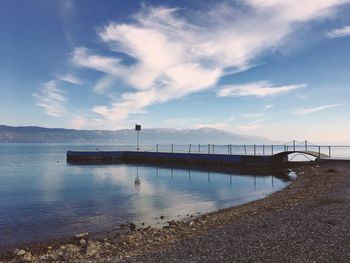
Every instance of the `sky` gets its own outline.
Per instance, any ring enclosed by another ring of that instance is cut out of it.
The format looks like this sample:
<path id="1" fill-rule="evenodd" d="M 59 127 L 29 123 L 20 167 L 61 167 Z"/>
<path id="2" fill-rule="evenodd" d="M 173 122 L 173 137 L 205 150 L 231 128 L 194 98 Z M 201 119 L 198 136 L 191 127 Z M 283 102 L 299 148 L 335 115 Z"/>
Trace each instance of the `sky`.
<path id="1" fill-rule="evenodd" d="M 82 129 L 114 129 L 133 128 L 136 122 L 144 128 L 170 128 L 183 129 L 207 127 L 217 128 L 236 133 L 263 136 L 273 140 L 307 140 L 317 143 L 350 143 L 350 0 L 207 0 L 148 1 L 96 0 L 0 0 L 0 124 L 18 126 L 37 126 Z"/>

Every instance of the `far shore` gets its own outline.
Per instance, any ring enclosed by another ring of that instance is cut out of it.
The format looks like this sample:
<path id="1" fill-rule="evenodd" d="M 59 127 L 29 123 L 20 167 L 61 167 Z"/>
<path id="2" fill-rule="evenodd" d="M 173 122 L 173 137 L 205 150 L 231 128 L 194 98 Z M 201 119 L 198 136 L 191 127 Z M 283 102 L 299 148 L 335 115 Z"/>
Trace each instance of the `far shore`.
<path id="1" fill-rule="evenodd" d="M 332 162 L 316 163 L 293 168 L 298 174 L 297 179 L 291 184 L 282 190 L 260 200 L 187 219 L 180 222 L 172 221 L 161 229 L 157 229 L 148 227 L 136 229 L 132 224 L 125 226 L 125 233 L 106 232 L 98 235 L 84 234 L 64 240 L 54 241 L 21 247 L 16 250 L 0 254 L 0 262 L 139 262 L 247 262 L 260 261 L 265 262 L 278 261 L 291 262 L 300 261 L 304 262 L 315 261 L 329 262 L 333 259 L 338 262 L 350 261 L 350 164 L 346 162 Z"/>

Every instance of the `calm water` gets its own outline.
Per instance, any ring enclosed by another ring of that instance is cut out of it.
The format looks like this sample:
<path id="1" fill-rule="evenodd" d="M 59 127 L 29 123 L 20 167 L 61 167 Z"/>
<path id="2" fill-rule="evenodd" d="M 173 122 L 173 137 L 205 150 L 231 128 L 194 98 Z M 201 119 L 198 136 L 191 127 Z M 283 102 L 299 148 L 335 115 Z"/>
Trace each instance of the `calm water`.
<path id="1" fill-rule="evenodd" d="M 96 165 L 80 166 L 67 164 L 65 160 L 67 150 L 96 150 L 95 146 L 72 145 L 0 144 L 0 247 L 16 245 L 34 240 L 39 241 L 73 235 L 77 233 L 88 231 L 101 231 L 110 229 L 128 221 L 132 221 L 138 224 L 156 225 L 161 215 L 165 216 L 165 220 L 178 219 L 184 218 L 188 214 L 203 213 L 261 198 L 286 186 L 290 181 L 286 175 L 283 179 L 274 177 L 270 174 L 263 176 L 242 175 L 237 172 L 231 173 L 206 172 L 193 170 L 131 165 Z M 122 147 L 110 146 L 103 146 L 103 150 L 120 150 Z"/>

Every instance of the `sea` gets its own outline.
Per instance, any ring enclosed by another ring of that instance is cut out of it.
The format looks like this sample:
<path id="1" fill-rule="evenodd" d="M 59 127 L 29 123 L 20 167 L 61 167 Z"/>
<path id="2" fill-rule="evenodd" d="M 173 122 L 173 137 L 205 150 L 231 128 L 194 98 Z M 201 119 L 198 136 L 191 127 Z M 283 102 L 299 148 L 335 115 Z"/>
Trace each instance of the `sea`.
<path id="1" fill-rule="evenodd" d="M 132 146 L 112 145 L 47 144 L 46 144 L 0 144 L 0 249 L 73 236 L 78 233 L 107 231 L 127 222 L 134 222 L 138 227 L 151 225 L 156 227 L 170 220 L 180 220 L 192 215 L 197 215 L 228 207 L 242 204 L 265 197 L 285 187 L 293 181 L 296 175 L 293 171 L 271 171 L 209 170 L 181 167 L 133 165 L 128 164 L 72 165 L 66 162 L 66 151 L 71 150 L 130 150 Z"/>

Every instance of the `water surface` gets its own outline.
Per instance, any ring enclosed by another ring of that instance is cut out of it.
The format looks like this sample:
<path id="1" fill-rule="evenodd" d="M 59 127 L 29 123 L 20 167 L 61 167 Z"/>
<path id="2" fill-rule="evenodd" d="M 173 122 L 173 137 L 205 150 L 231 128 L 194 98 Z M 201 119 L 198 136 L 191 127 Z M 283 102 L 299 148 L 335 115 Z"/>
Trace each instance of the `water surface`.
<path id="1" fill-rule="evenodd" d="M 291 182 L 287 176 L 280 178 L 275 177 L 271 174 L 245 175 L 238 171 L 225 172 L 205 171 L 177 168 L 130 165 L 72 165 L 66 164 L 66 150 L 96 150 L 95 146 L 87 145 L 8 144 L 0 144 L 0 248 L 21 244 L 33 241 L 40 241 L 69 236 L 86 231 L 90 232 L 108 230 L 128 221 L 132 221 L 138 224 L 157 225 L 161 221 L 159 216 L 164 216 L 165 220 L 180 219 L 187 215 L 212 211 L 222 208 L 247 202 L 261 198 L 284 187 Z M 104 150 L 120 150 L 122 146 L 104 146 Z"/>

